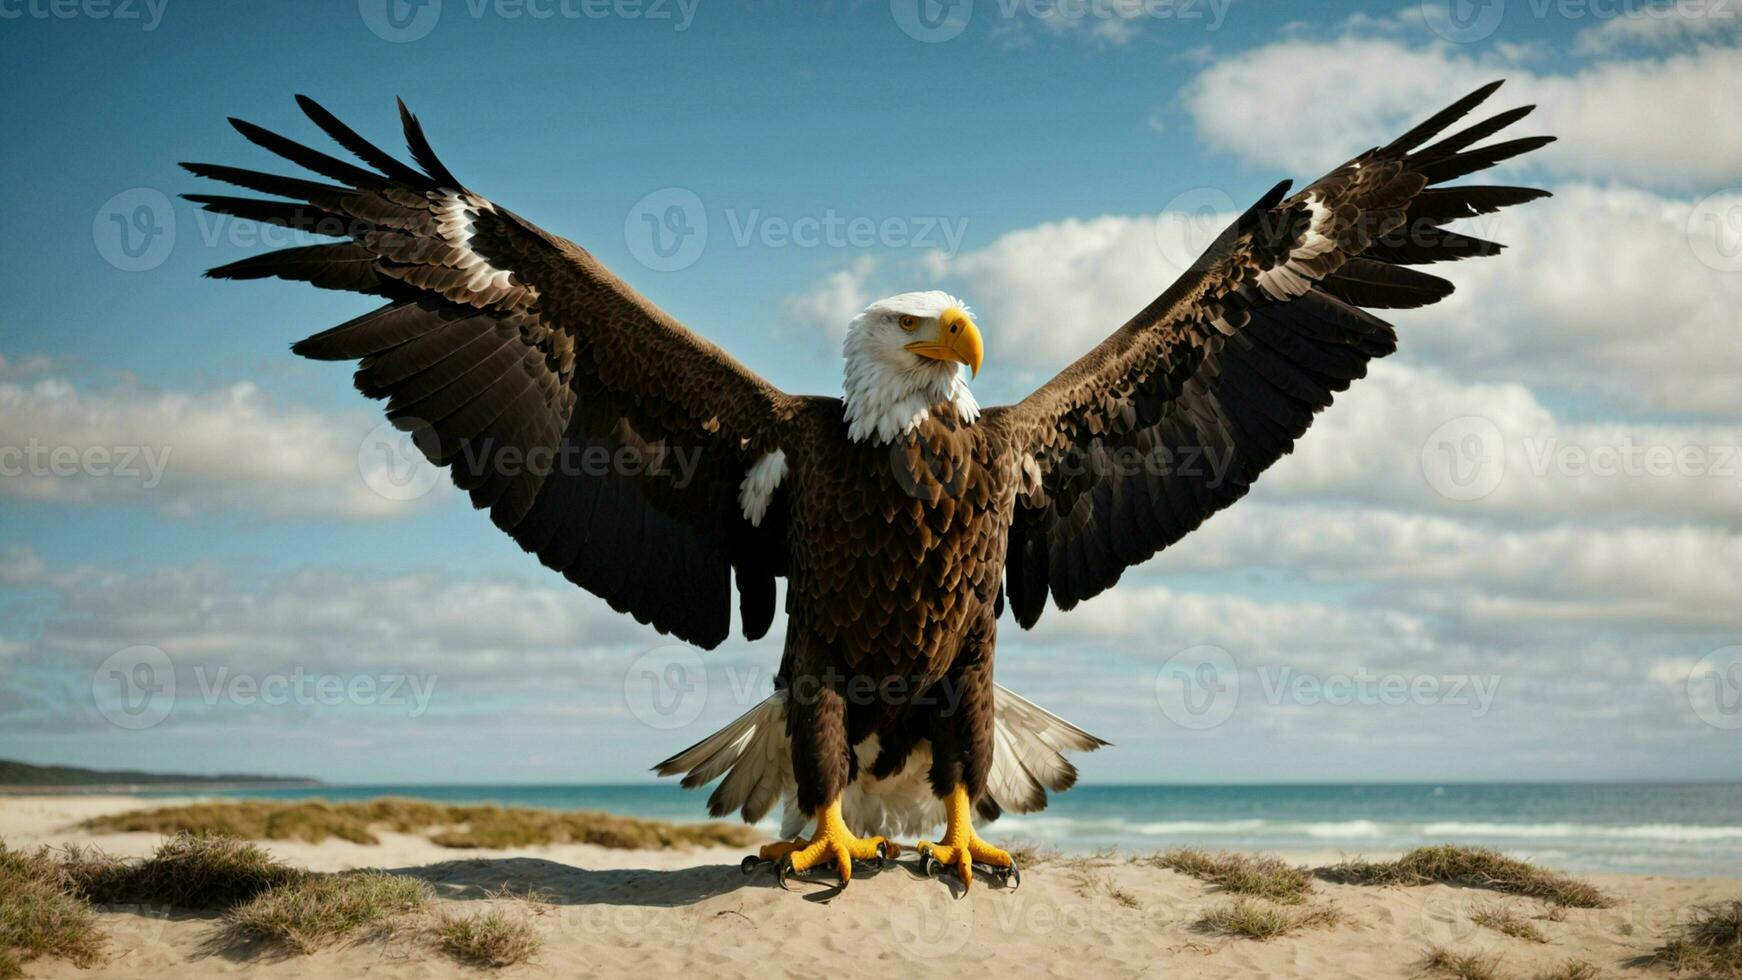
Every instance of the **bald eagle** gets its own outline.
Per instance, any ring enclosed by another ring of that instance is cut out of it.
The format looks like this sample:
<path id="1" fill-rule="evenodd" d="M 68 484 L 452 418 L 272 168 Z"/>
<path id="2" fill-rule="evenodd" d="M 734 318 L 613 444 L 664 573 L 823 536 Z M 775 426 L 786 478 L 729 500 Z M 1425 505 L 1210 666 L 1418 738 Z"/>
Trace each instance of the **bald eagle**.
<path id="1" fill-rule="evenodd" d="M 985 342 L 967 303 L 940 291 L 909 292 L 870 304 L 848 325 L 841 397 L 787 395 L 661 310 L 585 252 L 467 188 L 439 162 L 416 118 L 399 106 L 413 167 L 374 146 L 309 98 L 297 99 L 314 123 L 367 166 L 360 167 L 237 119 L 243 137 L 326 179 L 320 182 L 209 164 L 185 164 L 189 171 L 283 200 L 190 193 L 207 210 L 337 239 L 250 257 L 209 271 L 222 279 L 280 278 L 382 297 L 386 305 L 292 345 L 307 358 L 360 361 L 354 381 L 504 531 L 551 569 L 658 631 L 710 649 L 729 636 L 734 582 L 742 635 L 760 639 L 773 622 L 777 578 L 785 577 L 788 624 L 774 694 L 719 732 L 655 767 L 693 787 L 721 778 L 709 808 L 754 822 L 784 801 L 787 838 L 753 855 L 786 875 L 831 865 L 845 884 L 854 862 L 898 853 L 890 838 L 945 825 L 939 841 L 919 844 L 924 863 L 970 882 L 974 865 L 1006 877 L 1016 863 L 975 829 L 1006 811 L 1036 810 L 1077 776 L 1064 754 L 1106 744 L 993 682 L 996 625 L 1007 604 L 1017 626 L 1033 628 L 1049 603 L 1071 610 L 1241 497 L 1339 392 L 1397 346 L 1393 328 L 1366 309 L 1421 307 L 1449 295 L 1452 283 L 1411 266 L 1498 253 L 1500 245 L 1446 229 L 1445 224 L 1545 196 L 1541 189 L 1445 183 L 1548 143 L 1542 136 L 1474 146 L 1531 111 L 1517 108 L 1425 145 L 1494 92 L 1495 81 L 1291 195 L 1283 181 L 1237 218 L 1172 286 L 1064 372 L 1017 404 L 981 409 L 962 374 L 980 372 Z M 1226 466 L 1183 466 L 1193 453 Z"/>

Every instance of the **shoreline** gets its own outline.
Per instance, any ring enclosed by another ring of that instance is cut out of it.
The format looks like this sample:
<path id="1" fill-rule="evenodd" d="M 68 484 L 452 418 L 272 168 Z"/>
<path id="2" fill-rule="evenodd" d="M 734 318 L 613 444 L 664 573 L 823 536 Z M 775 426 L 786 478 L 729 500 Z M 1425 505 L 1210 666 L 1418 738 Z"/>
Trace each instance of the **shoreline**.
<path id="1" fill-rule="evenodd" d="M 1069 855 L 1108 853 L 1139 856 L 1181 847 L 1275 854 L 1316 868 L 1353 856 L 1391 858 L 1417 847 L 1449 842 L 1493 849 L 1540 864 L 1582 874 L 1637 874 L 1687 878 L 1742 877 L 1742 819 L 1710 820 L 1711 814 L 1690 806 L 1685 824 L 1664 813 L 1606 822 L 1570 819 L 1558 813 L 1518 815 L 1504 820 L 1485 815 L 1402 813 L 1356 807 L 1311 814 L 1251 809 L 1264 801 L 1245 800 L 1228 817 L 1203 813 L 1201 803 L 1161 817 L 1072 807 L 1084 794 L 1079 792 L 1038 813 L 1004 815 L 987 834 L 990 840 Z M 411 786 L 331 784 L 312 779 L 309 783 L 125 784 L 75 787 L 0 787 L 0 800 L 136 800 L 128 809 L 171 807 L 195 802 L 293 807 L 319 801 L 343 809 L 390 799 L 416 806 L 474 806 L 562 814 L 579 814 L 669 825 L 735 827 L 770 839 L 778 835 L 777 813 L 754 825 L 706 817 L 699 795 L 683 796 L 692 806 L 681 808 L 669 805 L 684 792 L 664 785 L 611 787 L 633 790 L 623 797 L 598 795 L 596 786 L 578 798 L 567 783 L 549 787 L 557 792 L 532 795 L 490 784 L 465 793 L 443 784 L 426 796 Z M 649 806 L 636 790 L 663 791 L 659 805 Z M 1108 787 L 1087 786 L 1078 791 L 1104 790 Z"/>
<path id="2" fill-rule="evenodd" d="M 1219 934 L 1203 923 L 1232 896 L 1202 881 L 1129 855 L 1045 857 L 1025 868 L 1021 887 L 1011 890 L 981 879 L 960 898 L 949 882 L 920 875 L 909 855 L 889 869 L 863 868 L 844 892 L 819 879 L 781 890 L 770 873 L 741 874 L 742 847 L 638 850 L 571 843 L 495 849 L 444 848 L 424 837 L 378 829 L 379 842 L 266 840 L 258 844 L 287 865 L 322 872 L 377 868 L 422 879 L 434 890 L 434 915 L 503 910 L 524 917 L 542 947 L 532 962 L 497 970 L 502 976 L 543 975 L 765 977 L 770 969 L 869 980 L 897 969 L 943 969 L 969 978 L 1041 971 L 1051 975 L 1186 975 L 1205 978 L 1322 977 L 1379 980 L 1418 975 L 1428 946 L 1501 956 L 1507 977 L 1531 977 L 1579 958 L 1610 976 L 1671 976 L 1645 962 L 1698 904 L 1742 899 L 1742 879 L 1606 874 L 1576 876 L 1615 897 L 1612 908 L 1555 910 L 1535 899 L 1446 884 L 1403 887 L 1312 882 L 1311 907 L 1334 909 L 1334 922 L 1263 941 Z M 109 967 L 85 971 L 64 960 L 42 959 L 25 963 L 26 977 L 75 978 L 122 975 L 149 980 L 184 980 L 189 975 L 373 977 L 379 980 L 456 980 L 481 974 L 412 940 L 432 928 L 425 923 L 395 937 L 342 942 L 306 955 L 216 948 L 224 920 L 217 913 L 134 906 L 98 906 L 99 927 L 108 938 Z M 174 804 L 178 799 L 71 793 L 0 798 L 0 835 L 11 849 L 88 844 L 125 858 L 149 855 L 165 838 L 157 833 L 94 834 L 75 827 L 89 817 Z M 1537 924 L 1550 942 L 1529 942 L 1474 925 L 1473 909 L 1501 903 Z"/>
<path id="3" fill-rule="evenodd" d="M 203 793 L 221 793 L 270 790 L 321 790 L 331 788 L 331 784 L 311 781 L 117 783 L 65 785 L 0 785 L 0 797 L 59 796 L 136 796 L 147 793 L 165 793 L 197 796 Z"/>

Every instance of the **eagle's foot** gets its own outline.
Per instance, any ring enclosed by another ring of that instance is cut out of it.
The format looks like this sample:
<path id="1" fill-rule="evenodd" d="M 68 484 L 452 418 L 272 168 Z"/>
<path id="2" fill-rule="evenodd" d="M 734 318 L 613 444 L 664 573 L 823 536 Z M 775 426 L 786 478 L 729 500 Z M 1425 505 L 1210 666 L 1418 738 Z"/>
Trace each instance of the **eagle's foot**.
<path id="1" fill-rule="evenodd" d="M 968 839 L 960 843 L 947 843 L 951 839 L 947 834 L 943 843 L 920 842 L 916 847 L 921 859 L 921 870 L 930 877 L 945 868 L 952 868 L 966 888 L 971 882 L 973 870 L 977 868 L 984 873 L 997 877 L 1002 884 L 1020 886 L 1020 870 L 1014 857 L 1004 850 L 985 842 L 970 831 Z"/>
<path id="2" fill-rule="evenodd" d="M 921 868 L 928 875 L 934 874 L 941 868 L 952 868 L 965 889 L 971 885 L 973 870 L 977 866 L 987 873 L 998 877 L 1002 883 L 1020 885 L 1020 873 L 1015 860 L 1007 851 L 987 843 L 974 832 L 971 819 L 971 806 L 965 787 L 959 785 L 946 799 L 947 827 L 939 842 L 918 842 L 916 849 L 921 858 Z"/>
<path id="3" fill-rule="evenodd" d="M 854 861 L 876 860 L 880 867 L 900 854 L 900 845 L 882 836 L 860 838 L 852 835 L 842 818 L 839 800 L 826 807 L 818 816 L 817 832 L 812 838 L 773 843 L 760 848 L 758 858 L 773 863 L 779 880 L 783 887 L 787 878 L 832 863 L 843 887 L 851 881 Z"/>

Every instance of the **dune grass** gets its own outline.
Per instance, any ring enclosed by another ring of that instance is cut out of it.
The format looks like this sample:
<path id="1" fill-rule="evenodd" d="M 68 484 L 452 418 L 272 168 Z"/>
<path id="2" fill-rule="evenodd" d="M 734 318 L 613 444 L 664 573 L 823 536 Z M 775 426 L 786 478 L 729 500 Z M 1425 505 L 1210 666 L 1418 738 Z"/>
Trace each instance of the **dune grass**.
<path id="1" fill-rule="evenodd" d="M 1583 960 L 1569 959 L 1560 965 L 1549 970 L 1539 972 L 1533 975 L 1532 980 L 1599 980 L 1603 975 L 1597 967 Z"/>
<path id="2" fill-rule="evenodd" d="M 422 879 L 372 870 L 322 874 L 283 866 L 254 843 L 213 834 L 177 833 L 144 860 L 126 861 L 93 848 L 69 847 L 57 853 L 45 847 L 33 853 L 10 850 L 0 840 L 0 980 L 22 977 L 24 964 L 41 956 L 61 957 L 83 968 L 103 962 L 105 939 L 98 930 L 94 904 L 139 904 L 223 911 L 219 940 L 259 940 L 293 953 L 308 953 L 348 939 L 396 934 L 402 925 L 419 922 L 419 939 L 472 966 L 501 967 L 532 959 L 541 945 L 526 912 L 548 908 L 538 892 L 515 893 L 505 888 L 487 893 L 494 906 L 468 917 L 440 911 L 423 918 L 435 894 Z"/>
<path id="3" fill-rule="evenodd" d="M 1346 861 L 1317 871 L 1319 876 L 1335 883 L 1408 886 L 1443 883 L 1482 888 L 1541 899 L 1557 905 L 1578 908 L 1607 908 L 1614 904 L 1611 898 L 1591 884 L 1505 856 L 1492 849 L 1439 845 L 1414 849 L 1393 862 Z"/>
<path id="4" fill-rule="evenodd" d="M 1540 944 L 1548 943 L 1548 939 L 1536 925 L 1519 913 L 1513 906 L 1500 903 L 1483 903 L 1472 907 L 1469 914 L 1472 922 L 1479 926 L 1490 929 L 1512 937 Z"/>
<path id="5" fill-rule="evenodd" d="M 45 847 L 32 853 L 11 850 L 0 841 L 0 979 L 22 977 L 24 963 L 42 956 L 62 957 L 82 967 L 94 966 L 104 960 L 104 938 L 96 927 L 96 917 L 88 902 L 74 893 L 64 868 Z"/>
<path id="6" fill-rule="evenodd" d="M 1242 897 L 1225 904 L 1211 908 L 1198 922 L 1200 928 L 1221 934 L 1262 941 L 1289 934 L 1306 928 L 1335 926 L 1343 921 L 1343 915 L 1331 906 L 1280 906 L 1260 900 Z"/>
<path id="7" fill-rule="evenodd" d="M 483 806 L 465 808 L 464 826 L 431 835 L 431 840 L 442 846 L 461 848 L 504 848 L 556 843 L 581 843 L 621 849 L 667 849 L 694 846 L 747 846 L 762 839 L 762 835 L 751 827 L 725 823 L 675 824 L 585 811 L 558 812 L 528 808 Z"/>
<path id="8" fill-rule="evenodd" d="M 1021 869 L 1027 869 L 1043 863 L 1057 860 L 1061 856 L 1056 848 L 1035 841 L 1021 840 L 1008 843 L 1005 848 Z"/>
<path id="9" fill-rule="evenodd" d="M 1274 856 L 1237 854 L 1226 852 L 1211 854 L 1200 849 L 1184 848 L 1161 853 L 1151 858 L 1150 863 L 1190 876 L 1235 894 L 1260 897 L 1282 905 L 1301 905 L 1311 893 L 1312 872 L 1304 866 L 1293 866 Z"/>
<path id="10" fill-rule="evenodd" d="M 401 833 L 427 833 L 433 842 L 451 848 L 505 848 L 560 843 L 583 843 L 615 848 L 673 848 L 693 846 L 745 846 L 763 839 L 753 828 L 725 823 L 674 824 L 586 811 L 555 811 L 523 807 L 442 804 L 408 799 L 385 798 L 360 802 L 238 800 L 188 804 L 102 816 L 86 821 L 82 828 L 96 832 L 153 832 L 171 834 L 221 835 L 248 840 L 298 840 L 315 843 L 334 837 L 360 844 L 379 844 L 379 828 Z"/>
<path id="11" fill-rule="evenodd" d="M 1502 960 L 1497 954 L 1482 952 L 1467 953 L 1454 951 L 1442 946 L 1434 945 L 1425 950 L 1421 969 L 1426 974 L 1460 980 L 1510 980 L 1510 976 L 1502 968 Z M 1600 970 L 1588 962 L 1576 959 L 1568 959 L 1557 966 L 1531 974 L 1531 980 L 1600 980 L 1603 976 Z"/>
<path id="12" fill-rule="evenodd" d="M 365 927 L 386 927 L 398 916 L 423 909 L 434 896 L 429 886 L 419 879 L 377 871 L 360 871 L 326 875 L 313 875 L 272 888 L 226 912 L 226 924 L 238 933 L 275 943 L 304 954 L 347 938 Z"/>
<path id="13" fill-rule="evenodd" d="M 475 966 L 498 968 L 525 962 L 535 957 L 542 947 L 542 943 L 524 912 L 514 914 L 500 908 L 492 908 L 467 916 L 443 912 L 437 915 L 433 930 L 437 947 L 457 960 Z"/>
<path id="14" fill-rule="evenodd" d="M 1695 907 L 1682 933 L 1656 949 L 1652 960 L 1677 972 L 1696 973 L 1703 977 L 1725 978 L 1742 978 L 1742 900 Z"/>
<path id="15" fill-rule="evenodd" d="M 1501 980 L 1505 976 L 1500 969 L 1500 959 L 1497 955 L 1486 953 L 1460 953 L 1438 945 L 1427 947 L 1423 955 L 1422 970 L 1430 974 L 1462 980 Z"/>
<path id="16" fill-rule="evenodd" d="M 152 856 L 140 861 L 124 861 L 92 848 L 68 848 L 60 863 L 74 892 L 95 904 L 134 903 L 220 910 L 249 899 L 272 888 L 301 881 L 309 873 L 280 864 L 259 846 L 230 837 L 179 833 L 162 843 Z"/>
<path id="17" fill-rule="evenodd" d="M 1142 908 L 1143 902 L 1138 895 L 1120 886 L 1107 869 L 1084 866 L 1068 870 L 1073 880 L 1077 894 L 1085 898 L 1104 896 L 1122 907 L 1134 910 Z"/>

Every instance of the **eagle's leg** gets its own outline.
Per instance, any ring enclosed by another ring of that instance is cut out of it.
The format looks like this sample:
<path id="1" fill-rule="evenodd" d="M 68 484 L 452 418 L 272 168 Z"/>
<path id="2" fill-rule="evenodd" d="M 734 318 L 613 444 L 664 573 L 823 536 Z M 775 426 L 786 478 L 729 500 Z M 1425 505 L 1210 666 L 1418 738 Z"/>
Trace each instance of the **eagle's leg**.
<path id="1" fill-rule="evenodd" d="M 777 862 L 777 873 L 782 879 L 791 874 L 798 874 L 832 862 L 843 885 L 851 881 L 853 860 L 876 860 L 880 862 L 900 855 L 899 845 L 881 836 L 858 838 L 850 832 L 843 818 L 840 800 L 836 798 L 818 812 L 816 833 L 809 839 L 765 845 L 759 852 L 760 858 Z"/>
<path id="2" fill-rule="evenodd" d="M 846 703 L 840 692 L 828 684 L 796 684 L 789 705 L 789 722 L 799 810 L 815 816 L 815 831 L 809 839 L 768 845 L 760 850 L 761 858 L 774 862 L 777 875 L 783 884 L 787 876 L 832 863 L 843 886 L 851 880 L 853 860 L 888 859 L 899 854 L 899 846 L 883 837 L 858 838 L 849 830 L 842 809 L 842 796 L 853 776 L 846 725 Z M 797 676 L 815 678 L 817 673 L 800 672 Z"/>
<path id="3" fill-rule="evenodd" d="M 966 786 L 959 783 L 944 800 L 947 818 L 944 834 L 937 843 L 920 841 L 915 847 L 928 870 L 934 862 L 953 869 L 966 888 L 971 884 L 973 865 L 978 862 L 1007 877 L 1014 876 L 1019 884 L 1020 879 L 1015 860 L 1009 853 L 982 840 L 972 826 L 972 806 Z"/>
<path id="4" fill-rule="evenodd" d="M 932 789 L 945 805 L 946 825 L 943 835 L 937 842 L 919 842 L 916 846 L 923 868 L 929 873 L 937 864 L 952 869 L 966 888 L 970 886 L 976 861 L 1006 881 L 1021 881 L 1012 855 L 980 839 L 972 824 L 976 799 L 984 797 L 993 755 L 994 706 L 992 676 L 995 623 L 988 605 L 984 618 L 968 633 L 947 678 L 935 688 L 946 708 L 933 717 L 933 763 L 930 779 Z M 994 817 L 998 808 L 988 799 L 982 799 L 990 811 L 984 815 Z"/>

